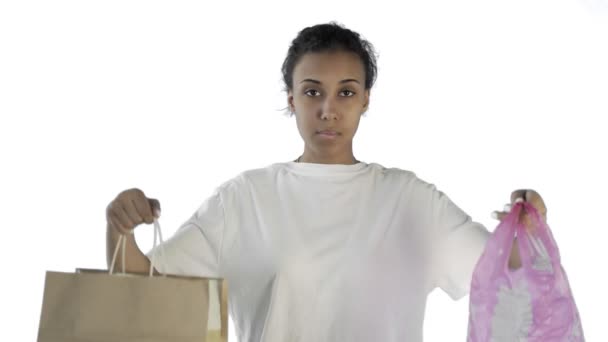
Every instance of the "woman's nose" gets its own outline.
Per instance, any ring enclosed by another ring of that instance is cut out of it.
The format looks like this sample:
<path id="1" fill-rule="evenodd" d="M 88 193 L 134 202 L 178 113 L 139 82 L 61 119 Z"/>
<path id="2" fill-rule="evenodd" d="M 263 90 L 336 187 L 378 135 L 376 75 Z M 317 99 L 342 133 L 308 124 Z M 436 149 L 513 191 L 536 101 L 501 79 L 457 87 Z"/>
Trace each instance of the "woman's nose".
<path id="1" fill-rule="evenodd" d="M 338 119 L 338 115 L 337 106 L 336 106 L 334 101 L 333 100 L 328 98 L 324 101 L 322 106 L 321 109 L 321 119 L 326 120 L 334 120 Z"/>

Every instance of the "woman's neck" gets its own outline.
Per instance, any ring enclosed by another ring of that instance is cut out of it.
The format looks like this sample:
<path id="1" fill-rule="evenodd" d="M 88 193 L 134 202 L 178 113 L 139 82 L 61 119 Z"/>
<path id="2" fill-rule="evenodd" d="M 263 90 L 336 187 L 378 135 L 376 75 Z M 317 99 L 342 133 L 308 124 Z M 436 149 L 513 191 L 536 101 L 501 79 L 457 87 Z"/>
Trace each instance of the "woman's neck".
<path id="1" fill-rule="evenodd" d="M 352 154 L 343 156 L 313 156 L 305 152 L 301 156 L 296 159 L 295 162 L 305 163 L 328 164 L 341 164 L 350 165 L 360 163 Z"/>

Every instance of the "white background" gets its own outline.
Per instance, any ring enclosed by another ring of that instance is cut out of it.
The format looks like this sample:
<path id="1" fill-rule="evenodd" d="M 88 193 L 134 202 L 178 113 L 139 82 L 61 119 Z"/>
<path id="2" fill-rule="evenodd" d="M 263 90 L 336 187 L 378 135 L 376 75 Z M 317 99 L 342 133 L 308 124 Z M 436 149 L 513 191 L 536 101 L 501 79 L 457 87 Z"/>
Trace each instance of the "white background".
<path id="1" fill-rule="evenodd" d="M 304 27 L 335 20 L 360 33 L 374 44 L 379 54 L 379 75 L 367 116 L 363 118 L 354 144 L 357 159 L 412 170 L 444 191 L 476 220 L 494 230 L 490 213 L 508 203 L 510 192 L 520 187 L 537 189 L 547 202 L 550 226 L 558 243 L 589 341 L 608 341 L 606 278 L 607 245 L 606 204 L 608 84 L 608 4 L 603 0 L 415 1 L 389 5 L 381 1 L 217 2 L 121 1 L 4 1 L 0 6 L 0 210 L 2 278 L 0 296 L 1 341 L 33 341 L 36 337 L 46 270 L 70 271 L 77 267 L 105 268 L 105 206 L 122 190 L 137 186 L 163 203 L 162 225 L 167 236 L 172 234 L 219 184 L 245 170 L 297 158 L 304 148 L 293 119 L 281 114 L 286 102 L 281 83 L 280 67 L 292 38 Z M 468 297 L 455 303 L 438 290 L 429 297 L 425 326 L 425 341 L 463 341 L 467 331 Z M 149 249 L 152 230 L 147 228 L 136 233 L 144 249 Z"/>

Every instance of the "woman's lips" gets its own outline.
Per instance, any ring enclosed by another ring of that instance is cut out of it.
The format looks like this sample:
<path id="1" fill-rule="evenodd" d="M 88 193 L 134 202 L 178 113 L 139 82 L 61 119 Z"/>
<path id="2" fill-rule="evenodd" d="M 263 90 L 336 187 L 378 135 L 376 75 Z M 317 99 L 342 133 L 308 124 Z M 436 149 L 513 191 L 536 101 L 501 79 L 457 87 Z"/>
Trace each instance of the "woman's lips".
<path id="1" fill-rule="evenodd" d="M 318 134 L 324 137 L 335 137 L 339 135 L 339 133 L 335 131 L 327 130 L 323 130 L 325 131 L 319 131 Z"/>

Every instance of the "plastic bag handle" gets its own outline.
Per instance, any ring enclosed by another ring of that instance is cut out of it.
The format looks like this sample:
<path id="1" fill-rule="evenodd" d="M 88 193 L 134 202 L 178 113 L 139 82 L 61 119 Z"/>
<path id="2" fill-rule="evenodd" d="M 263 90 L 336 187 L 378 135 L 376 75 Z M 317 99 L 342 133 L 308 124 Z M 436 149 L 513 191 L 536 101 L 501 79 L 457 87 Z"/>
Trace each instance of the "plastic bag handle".
<path id="1" fill-rule="evenodd" d="M 497 269 L 496 272 L 502 272 L 506 274 L 508 273 L 508 263 L 513 247 L 515 237 L 519 235 L 517 227 L 521 224 L 518 222 L 522 206 L 518 203 L 514 206 L 513 206 L 509 214 L 502 221 L 497 229 L 508 230 L 504 232 L 501 232 L 507 240 L 506 243 L 499 244 L 508 248 L 504 251 L 501 255 L 500 265 L 502 265 L 502 269 Z M 520 239 L 517 240 L 518 246 L 520 246 Z M 522 263 L 523 266 L 523 260 Z"/>
<path id="2" fill-rule="evenodd" d="M 559 253 L 556 247 L 556 243 L 552 237 L 548 226 L 544 221 L 534 206 L 526 202 L 516 204 L 520 207 L 520 210 L 525 209 L 527 213 L 531 216 L 532 222 L 535 229 L 534 233 L 529 233 L 522 223 L 517 224 L 518 243 L 523 267 L 528 271 L 533 271 L 533 265 L 531 264 L 532 258 L 532 253 L 531 248 L 534 248 L 539 255 L 546 251 L 547 256 L 550 260 L 553 271 L 552 273 L 555 274 L 559 272 L 561 266 Z M 540 245 L 538 242 L 540 239 Z"/>
<path id="3" fill-rule="evenodd" d="M 495 273 L 509 273 L 508 266 L 508 260 L 513 247 L 515 237 L 517 237 L 517 242 L 519 249 L 522 268 L 532 272 L 531 255 L 530 246 L 535 246 L 539 249 L 545 249 L 546 253 L 551 260 L 554 270 L 559 270 L 560 264 L 560 257 L 554 241 L 552 237 L 548 226 L 544 221 L 534 206 L 527 202 L 521 202 L 515 204 L 510 212 L 502 221 L 495 232 L 499 241 L 498 246 L 505 246 L 506 248 L 500 256 L 499 264 L 503 267 L 496 269 Z M 526 210 L 531 216 L 533 224 L 536 228 L 533 236 L 528 232 L 523 223 L 518 222 L 522 210 Z M 538 240 L 542 241 L 542 245 L 539 245 Z"/>

